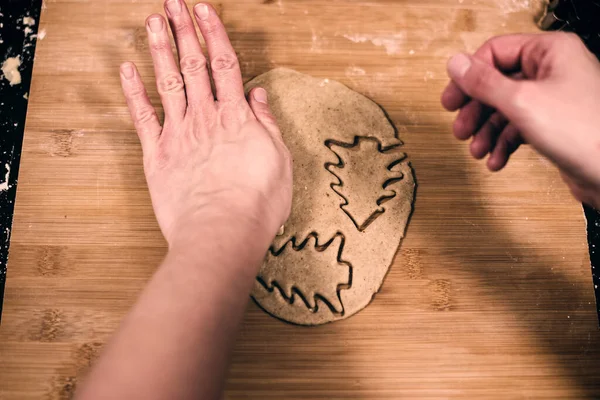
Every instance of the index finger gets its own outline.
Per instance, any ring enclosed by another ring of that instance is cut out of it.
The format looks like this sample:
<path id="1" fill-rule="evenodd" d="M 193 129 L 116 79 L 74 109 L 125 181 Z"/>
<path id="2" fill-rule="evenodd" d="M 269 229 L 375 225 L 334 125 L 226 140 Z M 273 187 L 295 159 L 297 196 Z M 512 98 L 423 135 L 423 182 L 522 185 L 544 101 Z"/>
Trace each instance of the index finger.
<path id="1" fill-rule="evenodd" d="M 485 42 L 474 54 L 475 57 L 492 65 L 500 70 L 501 72 L 509 74 L 520 70 L 523 53 L 526 44 L 534 38 L 542 36 L 538 34 L 514 34 L 494 37 Z M 471 99 L 451 80 L 442 94 L 441 103 L 448 111 L 455 111 L 465 105 Z"/>

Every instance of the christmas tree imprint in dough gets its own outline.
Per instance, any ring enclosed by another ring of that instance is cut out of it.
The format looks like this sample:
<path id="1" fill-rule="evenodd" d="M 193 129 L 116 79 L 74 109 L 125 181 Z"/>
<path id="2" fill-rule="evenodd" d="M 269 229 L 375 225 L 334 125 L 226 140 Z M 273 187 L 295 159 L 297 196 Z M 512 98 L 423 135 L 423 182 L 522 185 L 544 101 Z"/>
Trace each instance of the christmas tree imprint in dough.
<path id="1" fill-rule="evenodd" d="M 257 279 L 268 291 L 278 290 L 285 300 L 292 304 L 299 298 L 311 312 L 318 312 L 319 301 L 323 303 L 335 314 L 344 315 L 344 309 L 339 291 L 352 288 L 352 266 L 342 259 L 345 237 L 339 233 L 326 243 L 319 245 L 317 232 L 298 245 L 294 236 L 278 250 L 270 248 L 265 265 Z M 338 158 L 338 163 L 328 163 L 323 166 L 337 179 L 329 187 L 342 198 L 340 206 L 360 232 L 365 230 L 369 224 L 386 211 L 381 205 L 398 194 L 388 188 L 403 179 L 403 173 L 391 170 L 407 156 L 394 150 L 399 146 L 383 148 L 377 139 L 365 137 L 356 137 L 353 143 L 346 143 L 329 140 L 324 143 Z M 345 184 L 342 177 L 365 175 L 358 179 L 348 180 L 353 184 Z M 372 211 L 367 207 L 352 207 L 359 202 L 366 204 L 372 203 Z M 367 167 L 360 162 L 364 157 L 372 161 Z M 385 179 L 382 184 L 372 173 L 383 175 Z M 292 273 L 286 272 L 286 264 L 294 265 Z M 357 200 L 349 203 L 348 196 Z M 287 257 L 281 257 L 284 252 Z"/>
<path id="2" fill-rule="evenodd" d="M 403 174 L 392 169 L 406 158 L 406 154 L 395 151 L 399 146 L 384 148 L 377 139 L 366 137 L 355 137 L 355 141 L 351 144 L 330 140 L 325 143 L 338 157 L 338 163 L 325 165 L 327 169 L 339 180 L 330 186 L 344 201 L 340 207 L 348 216 L 359 231 L 363 231 L 378 217 L 385 212 L 384 203 L 392 199 L 397 195 L 396 191 L 388 189 L 403 178 Z M 382 184 L 378 178 L 382 176 L 386 179 Z M 363 163 L 365 159 L 369 160 L 368 164 Z"/>
<path id="3" fill-rule="evenodd" d="M 326 243 L 319 245 L 317 235 L 311 235 L 302 243 L 296 245 L 294 237 L 279 250 L 270 249 L 263 269 L 257 279 L 270 292 L 277 289 L 283 297 L 291 304 L 300 299 L 311 312 L 317 312 L 319 308 L 319 303 L 323 303 L 335 314 L 344 315 L 344 310 L 340 295 L 340 291 L 351 287 L 352 273 L 352 266 L 341 258 L 345 240 L 341 233 Z M 293 271 L 289 273 L 284 273 L 288 264 L 293 266 Z M 328 276 L 328 280 L 320 279 L 324 275 Z M 282 252 L 286 252 L 287 257 L 281 257 Z M 326 269 L 321 272 L 317 269 Z"/>
<path id="4" fill-rule="evenodd" d="M 273 316 L 292 323 L 304 325 L 318 325 L 346 318 L 355 314 L 368 305 L 380 288 L 402 240 L 412 209 L 415 183 L 412 169 L 400 150 L 402 143 L 389 119 L 378 105 L 362 95 L 333 80 L 324 80 L 279 67 L 254 79 L 245 85 L 246 92 L 260 86 L 268 91 L 270 108 L 277 121 L 284 141 L 293 156 L 294 182 L 292 207 L 289 219 L 273 242 L 257 278 L 251 295 L 257 304 Z M 395 264 L 402 267 L 403 260 L 399 256 Z"/>

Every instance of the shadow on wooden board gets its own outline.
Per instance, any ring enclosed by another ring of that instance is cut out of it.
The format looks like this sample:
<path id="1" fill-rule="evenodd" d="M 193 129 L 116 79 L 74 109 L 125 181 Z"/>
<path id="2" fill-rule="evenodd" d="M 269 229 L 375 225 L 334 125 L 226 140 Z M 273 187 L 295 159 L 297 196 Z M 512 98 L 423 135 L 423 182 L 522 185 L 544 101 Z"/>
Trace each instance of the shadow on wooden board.
<path id="1" fill-rule="evenodd" d="M 449 194 L 446 203 L 439 205 L 447 209 L 469 209 L 478 222 L 478 234 L 470 237 L 472 250 L 468 254 L 456 250 L 456 242 L 463 239 L 441 231 L 419 232 L 419 227 L 414 224 L 408 228 L 408 235 L 427 235 L 432 246 L 464 268 L 464 272 L 485 285 L 475 289 L 485 294 L 485 302 L 503 304 L 526 328 L 537 351 L 551 356 L 559 370 L 557 374 L 575 383 L 588 399 L 595 398 L 600 390 L 600 381 L 594 371 L 600 363 L 600 341 L 597 335 L 591 336 L 575 328 L 565 316 L 573 310 L 588 309 L 589 297 L 575 290 L 563 290 L 575 285 L 570 277 L 555 268 L 550 274 L 549 256 L 535 249 L 523 247 L 512 239 L 510 234 L 494 221 L 499 217 L 473 200 L 482 196 L 467 169 L 450 169 L 439 165 L 439 180 L 451 178 L 452 182 L 462 182 L 459 193 Z M 291 393 L 276 392 L 275 388 L 283 384 L 298 398 L 316 396 L 339 389 L 339 383 L 346 381 L 353 398 L 362 398 L 359 389 L 360 383 L 350 379 L 356 361 L 349 356 L 354 350 L 349 342 L 344 340 L 349 320 L 312 328 L 291 326 L 269 316 L 251 305 L 236 348 L 228 388 L 233 397 L 243 398 L 245 393 L 261 393 L 265 399 L 283 398 Z M 423 120 L 422 125 L 435 127 L 435 131 L 446 132 L 435 145 L 447 149 L 449 159 L 462 159 L 464 154 L 460 153 L 445 121 Z M 477 249 L 490 247 L 492 243 L 503 250 L 511 258 L 525 261 L 526 267 L 519 271 L 507 271 L 507 260 L 484 259 L 490 254 L 478 253 Z M 325 340 L 332 345 L 328 348 L 316 347 L 316 343 Z M 256 74 L 267 72 L 271 67 L 265 64 L 263 69 L 252 71 Z M 389 351 L 402 353 L 402 348 L 395 345 Z M 561 243 L 548 243 L 549 250 L 558 247 Z M 371 334 L 377 336 L 377 328 L 373 327 Z M 419 208 L 419 196 L 414 207 Z M 248 33 L 259 37 L 261 33 Z M 481 268 L 483 258 L 486 269 Z M 557 312 L 542 312 L 550 309 Z M 431 370 L 433 377 L 437 371 Z"/>

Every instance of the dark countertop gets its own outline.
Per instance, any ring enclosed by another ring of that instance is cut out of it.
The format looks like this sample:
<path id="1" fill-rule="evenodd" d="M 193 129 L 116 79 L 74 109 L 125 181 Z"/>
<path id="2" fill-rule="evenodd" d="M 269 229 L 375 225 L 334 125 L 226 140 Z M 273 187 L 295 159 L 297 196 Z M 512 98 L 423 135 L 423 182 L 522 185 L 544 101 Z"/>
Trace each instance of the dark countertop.
<path id="1" fill-rule="evenodd" d="M 22 83 L 13 86 L 5 79 L 0 79 L 0 232 L 0 318 L 2 310 L 2 302 L 7 271 L 6 266 L 8 257 L 14 206 L 17 188 L 17 182 L 28 101 L 28 97 L 34 60 L 37 30 L 42 0 L 3 0 L 0 6 L 0 63 L 11 57 L 20 57 L 21 63 L 20 71 Z M 23 21 L 26 16 L 35 19 L 36 24 L 29 26 Z"/>

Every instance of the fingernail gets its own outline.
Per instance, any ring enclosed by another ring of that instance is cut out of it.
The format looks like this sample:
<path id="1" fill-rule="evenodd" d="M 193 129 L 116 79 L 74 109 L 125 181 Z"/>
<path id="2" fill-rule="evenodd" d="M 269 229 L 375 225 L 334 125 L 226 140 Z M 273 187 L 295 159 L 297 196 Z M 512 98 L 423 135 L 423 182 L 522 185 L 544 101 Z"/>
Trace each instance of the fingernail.
<path id="1" fill-rule="evenodd" d="M 254 90 L 253 95 L 254 99 L 259 102 L 265 104 L 267 104 L 268 100 L 268 96 L 266 90 L 262 88 L 258 88 Z"/>
<path id="2" fill-rule="evenodd" d="M 125 79 L 132 79 L 134 75 L 134 69 L 132 65 L 128 63 L 123 65 L 122 65 L 121 69 L 122 75 L 123 75 Z"/>
<path id="3" fill-rule="evenodd" d="M 448 72 L 451 78 L 462 78 L 470 68 L 472 63 L 470 58 L 466 55 L 461 53 L 456 55 L 451 58 L 448 64 Z"/>
<path id="4" fill-rule="evenodd" d="M 204 20 L 208 19 L 209 13 L 209 9 L 207 5 L 205 4 L 199 3 L 201 4 L 197 4 L 194 8 L 195 13 L 199 19 Z"/>
<path id="5" fill-rule="evenodd" d="M 166 4 L 166 8 L 168 13 L 172 16 L 178 15 L 181 13 L 182 9 L 180 0 L 168 0 Z"/>
<path id="6" fill-rule="evenodd" d="M 150 19 L 148 23 L 150 29 L 153 33 L 157 33 L 161 31 L 163 28 L 163 22 L 162 18 L 158 17 L 157 17 Z"/>

